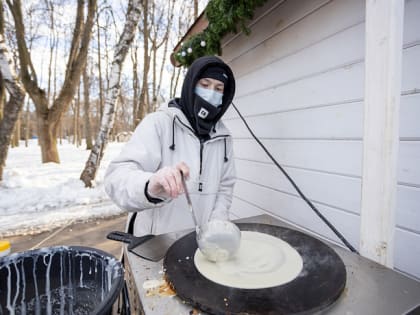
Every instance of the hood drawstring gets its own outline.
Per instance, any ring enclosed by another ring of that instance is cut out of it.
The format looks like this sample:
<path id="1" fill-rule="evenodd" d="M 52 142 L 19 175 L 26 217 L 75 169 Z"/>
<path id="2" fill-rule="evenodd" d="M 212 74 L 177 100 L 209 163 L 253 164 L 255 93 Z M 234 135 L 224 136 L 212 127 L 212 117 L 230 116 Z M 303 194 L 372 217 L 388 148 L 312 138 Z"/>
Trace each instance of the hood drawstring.
<path id="1" fill-rule="evenodd" d="M 172 144 L 169 148 L 173 151 L 175 150 L 175 122 L 176 116 L 174 116 L 172 124 Z"/>
<path id="2" fill-rule="evenodd" d="M 224 161 L 225 163 L 228 162 L 227 151 L 226 138 L 224 138 Z"/>
<path id="3" fill-rule="evenodd" d="M 178 119 L 178 120 L 180 119 L 176 116 L 175 115 L 172 121 L 172 143 L 169 147 L 170 150 L 174 151 L 175 149 L 175 120 Z M 227 151 L 227 147 L 226 138 L 224 138 L 224 162 L 228 162 Z"/>

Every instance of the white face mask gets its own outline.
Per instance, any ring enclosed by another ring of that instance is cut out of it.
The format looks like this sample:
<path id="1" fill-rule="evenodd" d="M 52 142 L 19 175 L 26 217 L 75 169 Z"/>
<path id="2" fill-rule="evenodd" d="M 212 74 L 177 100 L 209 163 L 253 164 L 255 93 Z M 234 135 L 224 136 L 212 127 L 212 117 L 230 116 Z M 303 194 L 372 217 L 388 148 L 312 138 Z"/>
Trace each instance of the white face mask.
<path id="1" fill-rule="evenodd" d="M 195 89 L 195 93 L 206 101 L 212 105 L 216 107 L 220 106 L 222 104 L 223 94 L 212 89 L 207 89 L 196 85 Z"/>

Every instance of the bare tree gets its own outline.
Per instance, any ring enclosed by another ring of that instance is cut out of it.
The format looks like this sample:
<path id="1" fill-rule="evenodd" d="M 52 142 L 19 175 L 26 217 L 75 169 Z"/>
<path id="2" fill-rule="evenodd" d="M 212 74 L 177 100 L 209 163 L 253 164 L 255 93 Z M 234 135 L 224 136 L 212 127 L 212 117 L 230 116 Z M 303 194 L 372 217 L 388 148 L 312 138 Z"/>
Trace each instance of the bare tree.
<path id="1" fill-rule="evenodd" d="M 45 0 L 45 4 L 48 9 L 49 13 L 49 21 L 50 25 L 49 25 L 51 33 L 49 41 L 50 47 L 49 59 L 48 68 L 48 82 L 47 95 L 48 103 L 50 103 L 51 99 L 51 84 L 53 73 L 53 68 L 52 70 L 54 58 L 54 51 L 57 50 L 58 38 L 55 26 L 54 6 L 51 0 Z"/>
<path id="2" fill-rule="evenodd" d="M 84 19 L 84 12 L 85 0 L 78 0 L 76 19 L 70 50 L 67 63 L 65 76 L 63 84 L 57 96 L 53 101 L 50 107 L 48 103 L 48 97 L 45 92 L 39 85 L 35 69 L 28 49 L 26 43 L 24 26 L 20 0 L 6 0 L 8 6 L 13 16 L 18 46 L 21 76 L 23 84 L 26 90 L 35 104 L 38 123 L 38 130 L 42 154 L 42 162 L 59 162 L 59 158 L 56 140 L 59 124 L 63 113 L 67 111 L 70 103 L 73 98 L 80 81 L 82 70 L 86 63 L 88 48 L 95 16 L 96 8 L 96 0 L 87 0 L 87 12 L 85 21 Z"/>
<path id="3" fill-rule="evenodd" d="M 4 168 L 12 133 L 21 110 L 23 106 L 25 96 L 25 92 L 14 69 L 14 62 L 10 55 L 4 39 L 3 33 L 0 33 L 0 73 L 5 86 L 9 94 L 9 98 L 4 106 L 3 113 L 3 118 L 0 122 L 0 180 L 2 180 L 3 172 L 3 168 Z"/>
<path id="4" fill-rule="evenodd" d="M 85 168 L 82 173 L 80 178 L 84 183 L 86 187 L 92 187 L 92 182 L 96 176 L 96 172 L 100 164 L 107 141 L 114 121 L 116 102 L 119 94 L 121 77 L 122 66 L 134 37 L 141 14 L 140 10 L 141 0 L 129 0 L 126 16 L 126 21 L 118 43 L 115 49 L 111 70 L 110 83 L 107 92 L 105 101 L 104 112 L 99 132 L 96 138 L 95 144 L 87 161 Z"/>
<path id="5" fill-rule="evenodd" d="M 104 48 L 105 66 L 105 78 L 106 82 L 105 89 L 109 88 L 110 75 L 109 71 L 110 57 L 110 52 L 112 48 L 112 44 L 110 44 L 111 28 L 112 24 L 116 24 L 115 23 L 112 10 L 107 8 L 107 10 L 103 11 L 106 13 L 105 18 L 105 24 L 103 27 L 105 31 L 104 34 Z M 118 28 L 115 25 L 114 29 Z"/>
<path id="6" fill-rule="evenodd" d="M 25 117 L 25 147 L 28 147 L 28 142 L 30 135 L 30 107 L 29 109 L 30 103 L 29 98 L 27 98 L 26 110 Z"/>
<path id="7" fill-rule="evenodd" d="M 6 90 L 4 84 L 3 79 L 0 74 L 0 122 L 3 118 L 3 111 L 4 105 L 6 98 Z"/>
<path id="8" fill-rule="evenodd" d="M 148 110 L 149 106 L 148 80 L 148 76 L 150 64 L 149 41 L 149 35 L 150 31 L 149 24 L 149 0 L 142 0 L 143 10 L 143 23 L 142 27 L 143 39 L 143 44 L 144 48 L 143 49 L 144 53 L 143 58 L 143 76 L 139 102 L 139 107 L 137 111 L 138 121 L 141 121 L 144 116 Z"/>
<path id="9" fill-rule="evenodd" d="M 103 109 L 103 103 L 104 105 L 103 98 L 103 92 L 102 71 L 102 67 L 101 46 L 100 33 L 99 16 L 99 12 L 98 12 L 96 21 L 97 31 L 97 43 L 98 41 L 97 57 L 99 76 L 98 75 L 99 83 L 99 109 L 98 122 L 100 123 L 102 117 Z"/>
<path id="10" fill-rule="evenodd" d="M 176 28 L 178 31 L 177 35 L 176 42 L 179 42 L 189 26 L 191 22 L 191 6 L 188 6 L 185 1 L 180 8 L 180 12 L 178 16 L 177 26 Z M 180 68 L 173 67 L 172 70 L 170 85 L 170 96 L 172 99 L 175 95 L 178 87 L 179 80 L 181 73 L 182 69 Z"/>
<path id="11" fill-rule="evenodd" d="M 80 141 L 79 142 L 80 137 L 79 128 L 78 128 L 80 124 L 79 125 L 80 105 L 80 85 L 77 92 L 77 97 L 73 103 L 73 113 L 74 111 L 73 120 L 73 136 L 74 134 L 73 140 L 73 144 L 75 144 L 78 148 Z"/>
<path id="12" fill-rule="evenodd" d="M 163 71 L 167 55 L 169 38 L 169 33 L 171 29 L 174 13 L 175 0 L 171 0 L 168 7 L 168 2 L 158 8 L 157 9 L 161 11 L 156 16 L 156 1 L 153 5 L 152 14 L 153 22 L 151 26 L 152 30 L 150 35 L 152 55 L 152 102 L 150 105 L 149 112 L 155 110 L 157 105 L 157 98 L 160 94 L 160 90 L 163 76 Z M 163 44 L 163 54 L 160 66 L 159 74 L 158 76 L 157 69 L 158 64 L 157 57 L 157 52 Z M 165 13 L 166 17 L 164 18 Z"/>
<path id="13" fill-rule="evenodd" d="M 151 6 L 150 19 L 151 23 L 149 33 L 149 39 L 151 43 L 151 52 L 150 54 L 152 66 L 152 80 L 151 84 L 152 90 L 152 101 L 148 105 L 148 112 L 152 112 L 155 106 L 156 98 L 156 83 L 157 79 L 156 74 L 156 66 L 157 62 L 156 59 L 157 51 L 164 42 L 158 43 L 158 34 L 160 33 L 160 29 L 163 23 L 164 8 L 156 8 L 156 1 L 153 1 Z M 156 11 L 157 9 L 160 9 L 157 15 Z"/>
<path id="14" fill-rule="evenodd" d="M 3 118 L 3 111 L 4 105 L 6 98 L 6 91 L 2 76 L 1 77 L 1 72 L 0 74 L 0 122 Z M 5 34 L 4 29 L 4 17 L 3 6 L 3 2 L 4 1 L 0 0 L 0 32 L 1 34 Z"/>
<path id="15" fill-rule="evenodd" d="M 92 130 L 90 120 L 90 92 L 89 94 L 90 88 L 90 78 L 87 72 L 86 66 L 83 71 L 83 87 L 84 109 L 84 125 L 85 129 L 86 147 L 87 150 L 91 150 L 93 146 L 92 139 Z"/>
<path id="16" fill-rule="evenodd" d="M 160 91 L 162 86 L 163 74 L 163 72 L 167 56 L 169 40 L 169 37 L 173 22 L 174 14 L 175 0 L 172 0 L 172 4 L 169 8 L 168 13 L 168 21 L 165 32 L 164 37 L 164 48 L 162 61 L 160 71 L 159 77 L 159 81 L 157 87 L 156 95 L 160 95 Z"/>
<path id="17" fill-rule="evenodd" d="M 10 143 L 12 148 L 20 146 L 19 145 L 19 141 L 21 136 L 20 131 L 21 126 L 21 122 L 20 113 L 17 118 L 13 132 L 11 138 L 11 143 Z"/>
<path id="18" fill-rule="evenodd" d="M 134 44 L 131 48 L 131 60 L 133 65 L 132 69 L 133 73 L 132 87 L 133 91 L 133 98 L 132 125 L 132 129 L 135 129 L 139 121 L 138 122 L 137 109 L 138 111 L 139 88 L 138 67 L 138 46 Z"/>

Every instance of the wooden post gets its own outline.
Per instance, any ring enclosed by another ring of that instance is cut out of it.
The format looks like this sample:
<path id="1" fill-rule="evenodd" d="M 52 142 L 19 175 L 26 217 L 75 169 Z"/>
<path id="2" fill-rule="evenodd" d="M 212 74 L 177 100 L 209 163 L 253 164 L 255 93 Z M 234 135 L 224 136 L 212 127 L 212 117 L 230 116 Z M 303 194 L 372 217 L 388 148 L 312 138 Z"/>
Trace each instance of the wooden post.
<path id="1" fill-rule="evenodd" d="M 395 217 L 397 182 L 397 165 L 399 138 L 399 112 L 401 89 L 401 67 L 404 0 L 376 1 L 366 0 L 365 79 L 364 120 L 363 163 L 360 252 L 364 256 L 392 268 L 393 264 Z"/>

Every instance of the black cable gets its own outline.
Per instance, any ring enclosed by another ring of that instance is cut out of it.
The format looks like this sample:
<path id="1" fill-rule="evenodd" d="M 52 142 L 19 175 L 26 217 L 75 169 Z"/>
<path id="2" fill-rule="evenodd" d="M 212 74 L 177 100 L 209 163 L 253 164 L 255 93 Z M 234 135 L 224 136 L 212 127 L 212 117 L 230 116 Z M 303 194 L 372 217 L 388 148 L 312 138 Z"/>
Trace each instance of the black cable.
<path id="1" fill-rule="evenodd" d="M 262 143 L 255 135 L 244 118 L 239 111 L 232 101 L 232 105 L 245 125 L 248 130 L 252 136 L 262 148 L 273 162 L 277 166 L 290 182 L 293 186 L 300 196 L 309 206 L 336 235 L 352 252 L 359 254 L 357 250 L 352 246 L 338 230 L 328 221 L 312 203 L 302 192 L 293 180 L 283 168 L 275 159 L 266 148 Z"/>

